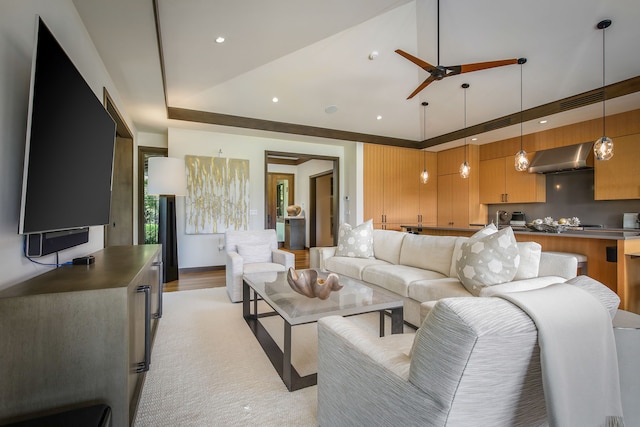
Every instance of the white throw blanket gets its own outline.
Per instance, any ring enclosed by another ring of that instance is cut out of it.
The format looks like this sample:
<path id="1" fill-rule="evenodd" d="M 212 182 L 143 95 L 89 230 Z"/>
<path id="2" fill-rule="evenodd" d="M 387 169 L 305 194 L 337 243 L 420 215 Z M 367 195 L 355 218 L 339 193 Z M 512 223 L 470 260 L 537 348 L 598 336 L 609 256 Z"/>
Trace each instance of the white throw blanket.
<path id="1" fill-rule="evenodd" d="M 611 318 L 603 305 L 590 293 L 569 284 L 555 284 L 544 288 L 530 291 L 496 294 L 516 305 L 528 314 L 537 326 L 544 391 L 550 427 L 623 426 L 623 421 L 616 347 Z"/>

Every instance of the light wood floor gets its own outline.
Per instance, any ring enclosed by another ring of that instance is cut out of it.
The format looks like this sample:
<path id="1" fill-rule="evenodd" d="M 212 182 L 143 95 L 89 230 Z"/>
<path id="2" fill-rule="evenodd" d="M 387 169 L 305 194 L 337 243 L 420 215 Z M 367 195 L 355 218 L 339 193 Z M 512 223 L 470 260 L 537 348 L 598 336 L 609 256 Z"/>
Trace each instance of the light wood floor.
<path id="1" fill-rule="evenodd" d="M 164 292 L 170 292 L 208 288 L 217 287 L 225 287 L 226 273 L 223 266 L 219 269 L 193 272 L 180 272 L 178 280 L 166 283 L 164 286 Z M 295 255 L 295 268 L 300 269 L 309 268 L 309 250 L 291 250 Z"/>

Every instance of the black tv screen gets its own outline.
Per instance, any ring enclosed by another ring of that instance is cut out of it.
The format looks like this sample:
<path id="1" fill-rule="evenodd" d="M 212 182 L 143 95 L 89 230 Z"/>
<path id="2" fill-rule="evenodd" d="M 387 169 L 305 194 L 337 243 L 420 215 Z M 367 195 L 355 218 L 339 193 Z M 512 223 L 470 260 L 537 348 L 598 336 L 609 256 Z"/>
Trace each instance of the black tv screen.
<path id="1" fill-rule="evenodd" d="M 33 58 L 21 206 L 19 233 L 26 234 L 65 230 L 105 224 L 109 221 L 116 124 L 44 23 L 38 17 L 36 43 Z"/>

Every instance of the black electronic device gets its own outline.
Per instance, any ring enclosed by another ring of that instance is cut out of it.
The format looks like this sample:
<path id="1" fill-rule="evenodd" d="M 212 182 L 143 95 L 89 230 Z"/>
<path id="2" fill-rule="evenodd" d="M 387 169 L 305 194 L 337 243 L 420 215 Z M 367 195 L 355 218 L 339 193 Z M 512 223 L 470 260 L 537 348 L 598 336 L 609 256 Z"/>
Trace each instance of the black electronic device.
<path id="1" fill-rule="evenodd" d="M 75 258 L 72 260 L 72 264 L 75 265 L 89 265 L 95 263 L 95 257 L 91 255 L 87 256 L 86 256 Z"/>
<path id="2" fill-rule="evenodd" d="M 38 16 L 36 40 L 33 56 L 21 203 L 19 233 L 26 235 L 27 243 L 54 239 L 59 236 L 54 232 L 109 224 L 113 164 L 116 127 L 115 123 L 96 95 L 42 20 Z M 62 249 L 85 242 L 63 233 L 63 244 L 54 243 L 49 246 Z M 39 254 L 51 253 L 46 250 Z"/>

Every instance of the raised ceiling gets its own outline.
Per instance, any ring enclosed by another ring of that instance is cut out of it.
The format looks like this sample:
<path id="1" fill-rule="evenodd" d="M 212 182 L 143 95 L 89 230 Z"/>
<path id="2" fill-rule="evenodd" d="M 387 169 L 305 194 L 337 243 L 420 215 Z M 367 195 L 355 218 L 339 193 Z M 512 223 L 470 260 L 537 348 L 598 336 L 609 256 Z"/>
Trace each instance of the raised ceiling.
<path id="1" fill-rule="evenodd" d="M 172 116 L 217 123 L 224 129 L 240 132 L 227 126 L 242 126 L 288 132 L 337 139 L 342 138 L 410 146 L 424 140 L 447 142 L 430 149 L 437 150 L 460 144 L 464 119 L 462 82 L 471 84 L 467 92 L 467 128 L 520 112 L 520 65 L 513 65 L 450 77 L 432 84 L 411 100 L 405 98 L 427 77 L 425 71 L 393 52 L 398 48 L 437 64 L 436 0 L 271 0 L 267 2 L 256 0 L 142 0 L 73 0 L 120 94 L 124 108 L 140 131 L 163 132 L 170 126 L 194 126 L 189 122 L 167 119 L 167 106 Z M 523 66 L 523 108 L 528 109 L 601 88 L 602 82 L 602 31 L 595 28 L 600 19 L 610 18 L 614 24 L 606 30 L 606 85 L 610 85 L 640 76 L 640 55 L 635 54 L 640 36 L 640 3 L 636 0 L 493 1 L 489 4 L 470 0 L 440 0 L 440 63 L 450 65 L 523 57 L 529 61 Z M 550 117 L 546 126 L 532 120 L 525 124 L 525 134 L 602 115 L 602 106 L 597 103 Z M 607 101 L 607 114 L 640 108 L 640 99 L 636 93 Z M 485 143 L 519 134 L 519 124 L 479 133 L 477 143 Z M 421 101 L 428 101 L 426 127 L 422 125 Z M 227 39 L 221 45 L 214 41 L 219 35 Z M 379 53 L 373 61 L 368 57 L 373 50 Z"/>

